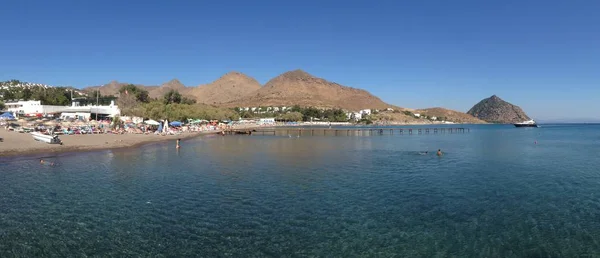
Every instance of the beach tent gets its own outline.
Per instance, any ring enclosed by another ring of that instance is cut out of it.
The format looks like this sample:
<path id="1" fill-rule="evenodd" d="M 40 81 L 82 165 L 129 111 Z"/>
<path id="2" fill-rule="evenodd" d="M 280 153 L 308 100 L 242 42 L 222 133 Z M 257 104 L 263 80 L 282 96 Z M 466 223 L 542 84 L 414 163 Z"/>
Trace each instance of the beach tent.
<path id="1" fill-rule="evenodd" d="M 144 121 L 145 124 L 152 125 L 160 125 L 160 123 L 154 120 L 150 120 L 152 119 Z"/>
<path id="2" fill-rule="evenodd" d="M 182 125 L 182 123 L 178 121 L 174 121 L 168 124 L 172 126 L 178 127 Z"/>
<path id="3" fill-rule="evenodd" d="M 168 120 L 166 120 L 164 121 L 163 132 L 166 133 L 168 132 Z"/>
<path id="4" fill-rule="evenodd" d="M 3 113 L 1 116 L 0 114 L 0 119 L 10 120 L 14 120 L 16 118 L 11 114 L 13 113 L 7 112 Z"/>

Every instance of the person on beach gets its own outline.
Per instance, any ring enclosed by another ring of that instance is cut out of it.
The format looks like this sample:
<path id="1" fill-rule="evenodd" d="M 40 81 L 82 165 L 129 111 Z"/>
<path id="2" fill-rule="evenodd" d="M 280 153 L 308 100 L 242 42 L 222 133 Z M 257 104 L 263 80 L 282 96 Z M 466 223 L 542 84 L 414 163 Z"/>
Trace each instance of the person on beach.
<path id="1" fill-rule="evenodd" d="M 178 148 L 179 150 L 180 146 L 180 139 L 177 139 L 176 144 L 176 148 Z"/>
<path id="2" fill-rule="evenodd" d="M 437 155 L 438 156 L 442 156 L 443 155 L 440 148 L 439 150 L 438 148 Z"/>

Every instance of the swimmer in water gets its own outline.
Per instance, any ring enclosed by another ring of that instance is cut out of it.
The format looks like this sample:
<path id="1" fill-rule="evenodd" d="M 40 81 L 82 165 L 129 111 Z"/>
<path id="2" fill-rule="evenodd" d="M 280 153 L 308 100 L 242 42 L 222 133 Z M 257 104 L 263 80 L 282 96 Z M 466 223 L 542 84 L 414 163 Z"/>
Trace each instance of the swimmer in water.
<path id="1" fill-rule="evenodd" d="M 437 155 L 438 156 L 442 156 L 443 155 L 440 148 L 439 150 L 438 148 Z"/>
<path id="2" fill-rule="evenodd" d="M 177 139 L 176 144 L 176 148 L 180 148 L 180 139 Z"/>
<path id="3" fill-rule="evenodd" d="M 40 160 L 40 164 L 47 164 L 51 166 L 54 166 L 54 163 L 52 162 L 49 163 L 45 161 L 42 159 Z"/>
<path id="4" fill-rule="evenodd" d="M 418 154 L 423 155 L 428 155 L 428 151 L 424 151 L 426 152 L 421 152 Z"/>

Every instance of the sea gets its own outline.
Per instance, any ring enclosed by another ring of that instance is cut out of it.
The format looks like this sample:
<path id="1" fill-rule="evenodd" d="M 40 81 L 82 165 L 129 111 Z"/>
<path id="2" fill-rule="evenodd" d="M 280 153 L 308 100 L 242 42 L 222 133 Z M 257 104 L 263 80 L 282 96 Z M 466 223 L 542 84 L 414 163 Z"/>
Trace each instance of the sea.
<path id="1" fill-rule="evenodd" d="M 0 257 L 600 257 L 600 125 L 568 124 L 545 124 L 538 128 L 516 128 L 511 125 L 465 125 L 466 132 L 431 131 L 407 132 L 360 134 L 341 133 L 337 135 L 299 134 L 293 130 L 270 135 L 207 136 L 183 141 L 180 149 L 175 149 L 175 142 L 156 143 L 134 148 L 89 152 L 26 156 L 0 159 Z M 39 163 L 42 158 L 56 164 L 52 166 Z M 342 132 L 353 128 L 337 128 Z M 444 155 L 436 156 L 437 149 Z"/>

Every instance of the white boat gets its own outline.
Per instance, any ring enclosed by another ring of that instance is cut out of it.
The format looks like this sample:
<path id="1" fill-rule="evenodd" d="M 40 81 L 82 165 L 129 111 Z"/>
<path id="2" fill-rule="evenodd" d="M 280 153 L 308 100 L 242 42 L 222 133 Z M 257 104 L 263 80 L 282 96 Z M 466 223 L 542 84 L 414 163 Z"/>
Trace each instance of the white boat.
<path id="1" fill-rule="evenodd" d="M 515 123 L 514 126 L 517 127 L 538 127 L 536 122 L 533 120 L 529 120 L 527 121 L 522 122 L 518 123 Z"/>
<path id="2" fill-rule="evenodd" d="M 58 138 L 58 135 L 47 135 L 37 132 L 31 132 L 30 134 L 32 135 L 35 140 L 40 141 L 51 144 L 58 144 L 62 145 L 62 141 Z"/>

